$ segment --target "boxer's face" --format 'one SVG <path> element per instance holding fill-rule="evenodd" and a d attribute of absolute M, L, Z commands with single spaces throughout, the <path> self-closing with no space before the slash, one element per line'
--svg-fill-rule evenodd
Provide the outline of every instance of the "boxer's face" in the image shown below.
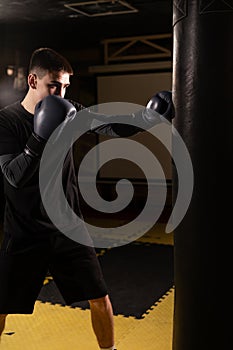
<path fill-rule="evenodd" d="M 66 72 L 57 72 L 49 73 L 49 72 L 42 77 L 40 79 L 37 74 L 32 74 L 31 79 L 34 83 L 30 85 L 36 95 L 37 102 L 41 100 L 45 97 L 49 95 L 57 95 L 63 97 L 65 96 L 66 90 L 67 88 L 70 84 L 70 74 Z"/>

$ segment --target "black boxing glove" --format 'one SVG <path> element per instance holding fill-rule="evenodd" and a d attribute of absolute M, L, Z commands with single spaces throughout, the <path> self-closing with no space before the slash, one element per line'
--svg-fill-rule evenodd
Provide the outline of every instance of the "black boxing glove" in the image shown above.
<path fill-rule="evenodd" d="M 73 104 L 67 100 L 61 97 L 54 95 L 49 95 L 39 102 L 37 104 L 35 108 L 34 117 L 34 130 L 26 145 L 24 152 L 32 156 L 40 156 L 42 153 L 46 143 L 49 138 L 55 129 L 64 122 L 67 121 L 75 116 L 77 111 Z"/>
<path fill-rule="evenodd" d="M 172 99 L 172 92 L 170 91 L 161 91 L 152 96 L 148 103 L 147 102 L 146 108 L 156 112 L 166 119 L 170 122 L 174 118 L 175 114 L 174 107 Z M 152 122 L 153 120 L 153 113 L 152 115 Z"/>
<path fill-rule="evenodd" d="M 46 97 L 36 105 L 34 115 L 34 133 L 41 138 L 47 141 L 51 135 L 56 128 L 66 119 L 72 118 L 76 113 L 76 109 L 72 103 L 65 99 L 55 95 L 50 95 Z"/>

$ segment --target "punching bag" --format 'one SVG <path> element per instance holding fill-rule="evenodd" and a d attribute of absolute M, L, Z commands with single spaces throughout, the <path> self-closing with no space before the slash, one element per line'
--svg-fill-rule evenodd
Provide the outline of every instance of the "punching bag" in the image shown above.
<path fill-rule="evenodd" d="M 173 350 L 198 350 L 227 349 L 232 346 L 229 340 L 232 331 L 228 332 L 230 323 L 227 318 L 232 318 L 230 311 L 232 302 L 230 289 L 232 272 L 232 255 L 231 239 L 233 230 L 231 226 L 232 208 L 231 200 L 232 188 L 232 170 L 233 147 L 233 0 L 185 0 L 181 1 L 173 0 L 173 97 L 176 113 L 173 123 L 186 145 L 191 158 L 194 175 L 194 185 L 191 202 L 187 212 L 181 223 L 174 231 L 174 277 L 175 285 L 173 339 Z M 173 167 L 174 199 L 177 193 L 179 180 L 176 175 L 176 171 Z"/>

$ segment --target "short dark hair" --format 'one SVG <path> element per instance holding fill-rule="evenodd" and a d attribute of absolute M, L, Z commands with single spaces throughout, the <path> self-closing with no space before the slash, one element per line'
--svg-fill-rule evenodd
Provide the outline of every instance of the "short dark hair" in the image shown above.
<path fill-rule="evenodd" d="M 50 48 L 44 47 L 45 48 L 41 48 L 37 49 L 32 53 L 29 65 L 29 73 L 35 70 L 42 76 L 46 74 L 48 72 L 50 73 L 63 71 L 68 73 L 73 76 L 73 70 L 71 65 L 66 58 L 54 50 Z"/>

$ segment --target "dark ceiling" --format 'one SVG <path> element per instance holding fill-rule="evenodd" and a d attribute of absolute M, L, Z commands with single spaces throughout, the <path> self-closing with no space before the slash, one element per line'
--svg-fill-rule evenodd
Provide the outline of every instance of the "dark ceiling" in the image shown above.
<path fill-rule="evenodd" d="M 159 34 L 172 33 L 172 18 L 173 0 L 83 0 L 79 1 L 71 0 L 0 0 L 0 81 L 5 75 L 5 68 L 10 65 L 17 67 L 27 67 L 32 52 L 39 47 L 50 47 L 65 55 L 74 67 L 75 75 L 72 80 L 72 88 L 75 93 L 83 102 L 88 105 L 93 103 L 96 90 L 94 75 L 89 68 L 104 65 L 104 47 L 102 43 L 104 39 L 123 38 Z M 135 50 L 140 53 L 144 53 L 142 48 L 136 45 Z M 168 50 L 172 48 L 172 43 L 169 38 L 168 46 Z M 66 6 L 74 4 L 76 11 Z M 79 4 L 85 2 L 84 6 Z"/>
<path fill-rule="evenodd" d="M 30 22 L 51 20 L 56 21 L 62 21 L 70 19 L 92 16 L 98 16 L 102 15 L 104 17 L 115 14 L 120 18 L 131 11 L 137 16 L 145 16 L 152 12 L 157 17 L 160 15 L 166 15 L 170 16 L 171 10 L 172 0 L 108 0 L 89 0 L 69 1 L 45 0 L 41 1 L 35 0 L 24 0 L 18 1 L 0 0 L 0 23 L 10 23 L 15 22 L 26 23 Z M 116 14 L 120 12 L 121 14 Z"/>
<path fill-rule="evenodd" d="M 21 48 L 34 43 L 37 46 L 43 43 L 49 45 L 53 43 L 55 47 L 62 45 L 65 48 L 70 48 L 75 45 L 80 47 L 97 44 L 102 40 L 107 38 L 156 34 L 161 33 L 171 33 L 172 29 L 172 0 L 127 0 L 127 6 L 124 5 L 124 1 L 114 0 L 110 1 L 102 0 L 63 1 L 51 0 L 22 0 L 18 1 L 0 0 L 0 33 L 1 45 L 11 45 L 15 47 Z M 66 6 L 75 3 L 74 10 Z M 119 10 L 121 14 L 116 14 Z M 86 11 L 86 15 L 82 13 Z M 130 8 L 135 8 L 135 11 Z"/>

